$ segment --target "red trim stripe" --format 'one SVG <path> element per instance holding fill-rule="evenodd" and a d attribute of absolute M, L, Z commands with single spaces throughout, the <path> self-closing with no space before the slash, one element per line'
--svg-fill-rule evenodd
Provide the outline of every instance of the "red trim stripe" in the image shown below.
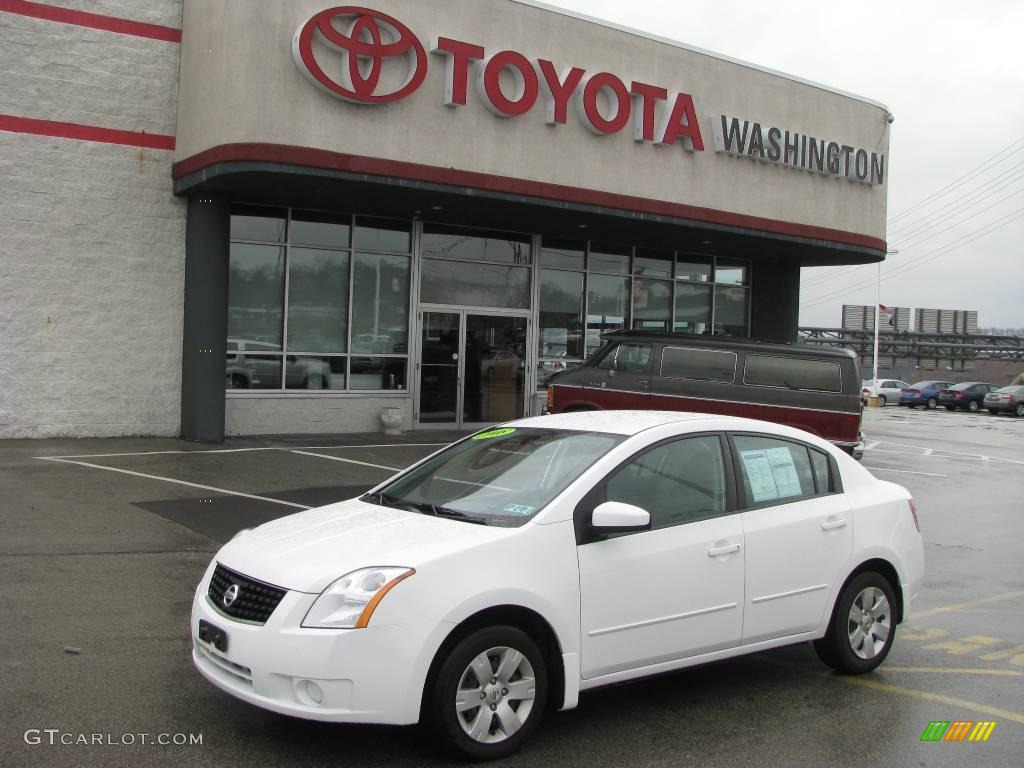
<path fill-rule="evenodd" d="M 213 147 L 174 164 L 172 174 L 175 180 L 220 163 L 245 162 L 268 162 L 361 174 L 392 177 L 506 193 L 639 212 L 776 234 L 826 241 L 842 245 L 864 248 L 884 253 L 887 248 L 884 240 L 866 235 L 810 225 L 775 220 L 701 207 L 536 181 L 413 163 L 350 155 L 312 148 L 260 143 L 237 143 Z"/>
<path fill-rule="evenodd" d="M 0 0 L 0 11 L 77 26 L 102 30 L 123 34 L 175 43 L 181 43 L 181 30 L 161 25 L 133 21 L 87 12 L 63 8 L 25 0 Z"/>
<path fill-rule="evenodd" d="M 0 131 L 4 131 L 78 140 L 142 147 L 163 150 L 175 150 L 175 136 L 147 133 L 143 131 L 127 131 L 70 123 L 27 118 L 0 114 Z"/>

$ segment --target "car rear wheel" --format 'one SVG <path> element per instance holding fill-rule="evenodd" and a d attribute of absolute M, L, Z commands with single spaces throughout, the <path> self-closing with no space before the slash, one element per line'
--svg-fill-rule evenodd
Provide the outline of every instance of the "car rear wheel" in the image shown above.
<path fill-rule="evenodd" d="M 879 407 L 885 407 L 887 403 L 887 399 L 885 395 L 879 395 L 878 397 L 879 403 Z"/>
<path fill-rule="evenodd" d="M 1014 412 L 1017 417 L 1024 417 L 1024 402 L 1019 402 L 1021 403 L 1017 403 L 1014 409 Z"/>
<path fill-rule="evenodd" d="M 885 578 L 876 572 L 870 571 L 859 574 L 845 586 L 836 604 L 827 634 L 814 644 L 820 659 L 835 670 L 848 674 L 862 674 L 872 671 L 884 661 L 890 651 L 896 632 L 895 601 L 891 585 Z"/>
<path fill-rule="evenodd" d="M 426 703 L 425 718 L 432 732 L 447 747 L 468 758 L 479 760 L 497 759 L 513 753 L 527 741 L 539 725 L 545 708 L 548 691 L 548 676 L 543 654 L 530 636 L 518 628 L 507 626 L 492 626 L 474 632 L 458 643 L 443 662 Z"/>
<path fill-rule="evenodd" d="M 932 410 L 936 409 L 938 404 L 936 398 L 930 396 L 927 400 L 926 406 L 928 410 Z"/>
<path fill-rule="evenodd" d="M 972 401 L 968 402 L 967 409 L 972 413 L 976 413 L 979 409 L 979 405 L 977 401 Z"/>

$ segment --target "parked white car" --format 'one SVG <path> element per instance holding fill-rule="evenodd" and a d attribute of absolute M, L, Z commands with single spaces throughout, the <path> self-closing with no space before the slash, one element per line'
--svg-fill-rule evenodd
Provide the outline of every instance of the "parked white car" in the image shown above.
<path fill-rule="evenodd" d="M 905 488 L 877 479 L 840 449 L 803 431 L 754 420 L 677 412 L 599 411 L 524 419 L 476 434 L 442 450 L 359 498 L 279 519 L 239 534 L 216 554 L 195 594 L 191 622 L 194 664 L 207 679 L 232 695 L 274 712 L 322 721 L 405 724 L 421 721 L 464 756 L 488 759 L 511 754 L 536 730 L 546 709 L 576 708 L 580 691 L 812 639 L 823 661 L 844 673 L 868 673 L 885 659 L 922 583 L 923 544 L 912 500 Z"/>
<path fill-rule="evenodd" d="M 886 379 L 881 379 L 877 381 L 871 380 L 862 381 L 861 398 L 865 405 L 869 397 L 875 396 L 879 397 L 879 405 L 884 407 L 888 403 L 898 404 L 900 400 L 902 389 L 910 388 L 910 384 L 900 380 Z"/>

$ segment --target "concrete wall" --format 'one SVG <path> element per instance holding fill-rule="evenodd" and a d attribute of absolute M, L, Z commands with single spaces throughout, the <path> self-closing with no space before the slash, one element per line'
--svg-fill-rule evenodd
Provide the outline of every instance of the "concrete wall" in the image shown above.
<path fill-rule="evenodd" d="M 442 36 L 484 46 L 488 54 L 504 50 L 518 51 L 532 61 L 549 58 L 558 70 L 575 65 L 592 74 L 604 72 L 692 95 L 707 151 L 698 152 L 634 141 L 631 125 L 614 135 L 598 136 L 587 130 L 571 107 L 566 125 L 546 125 L 542 100 L 521 117 L 503 118 L 489 112 L 471 84 L 467 106 L 444 107 L 445 58 L 428 53 L 429 73 L 421 88 L 403 100 L 385 105 L 350 104 L 327 93 L 306 79 L 292 58 L 292 38 L 301 25 L 327 6 L 319 0 L 185 0 L 177 161 L 214 147 L 245 142 L 259 142 L 425 165 L 437 169 L 477 172 L 508 179 L 548 183 L 808 226 L 823 227 L 885 240 L 885 186 L 871 186 L 716 153 L 706 117 L 715 113 L 735 116 L 887 154 L 889 129 L 883 106 L 684 48 L 510 0 L 376 0 L 371 6 L 407 25 L 429 51 L 432 38 Z M 342 58 L 323 52 L 323 66 L 339 72 Z"/>
<path fill-rule="evenodd" d="M 308 434 L 382 431 L 379 415 L 383 408 L 401 408 L 404 413 L 403 429 L 412 429 L 412 401 L 410 396 L 390 396 L 386 397 L 358 396 L 296 398 L 292 395 L 275 395 L 262 394 L 258 396 L 227 396 L 224 433 L 228 436 L 278 434 Z"/>
<path fill-rule="evenodd" d="M 172 196 L 170 151 L 0 131 L 0 438 L 65 436 L 176 435 L 179 428 L 180 372 L 185 204 Z M 0 12 L 0 114 L 148 133 L 175 134 L 178 44 Z M 139 0 L 131 2 L 65 2 L 52 5 L 117 15 L 133 20 L 180 27 L 180 0 Z"/>

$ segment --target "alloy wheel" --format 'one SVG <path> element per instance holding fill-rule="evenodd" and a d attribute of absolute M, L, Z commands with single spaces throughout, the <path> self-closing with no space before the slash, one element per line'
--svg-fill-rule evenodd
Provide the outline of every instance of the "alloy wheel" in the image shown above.
<path fill-rule="evenodd" d="M 882 652 L 888 640 L 891 630 L 892 615 L 889 602 L 884 593 L 876 587 L 870 586 L 862 590 L 853 601 L 848 618 L 848 634 L 851 651 L 860 659 L 872 659 Z"/>
<path fill-rule="evenodd" d="M 532 665 L 524 654 L 511 647 L 499 646 L 487 650 L 474 657 L 461 676 L 456 690 L 455 707 L 459 724 L 465 734 L 478 743 L 492 744 L 504 741 L 516 733 L 528 719 L 533 708 L 536 694 L 536 680 Z"/>

